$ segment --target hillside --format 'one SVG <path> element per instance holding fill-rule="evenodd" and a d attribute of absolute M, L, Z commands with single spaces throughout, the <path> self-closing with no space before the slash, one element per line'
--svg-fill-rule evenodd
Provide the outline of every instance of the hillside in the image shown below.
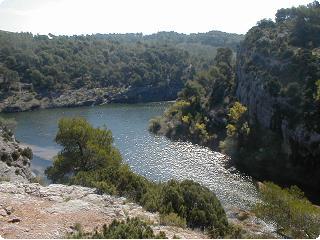
<path fill-rule="evenodd" d="M 187 35 L 170 32 L 144 36 L 140 34 L 101 34 L 81 36 L 74 36 L 34 35 L 30 33 L 15 33 L 0 31 L 0 111 L 21 111 L 32 109 L 65 106 L 76 106 L 98 104 L 110 102 L 142 102 L 168 100 L 174 100 L 186 81 L 194 76 L 194 72 L 207 67 L 212 61 L 210 54 L 214 55 L 217 47 L 224 46 L 231 46 L 234 50 L 236 45 L 243 37 L 239 35 L 215 32 Z M 59 97 L 69 91 L 79 91 L 78 95 L 71 95 L 71 101 Z M 202 53 L 210 53 L 206 57 Z M 86 92 L 91 91 L 91 95 Z"/>
<path fill-rule="evenodd" d="M 227 49 L 220 49 L 216 57 L 214 66 L 207 71 L 197 74 L 192 81 L 187 82 L 184 89 L 180 92 L 178 100 L 172 107 L 168 109 L 163 117 L 155 119 L 150 122 L 150 130 L 155 133 L 164 134 L 173 139 L 187 140 L 221 150 L 231 156 L 233 163 L 243 170 L 256 178 L 272 180 L 285 185 L 297 184 L 314 197 L 320 194 L 319 184 L 320 178 L 320 131 L 319 127 L 320 113 L 320 100 L 319 96 L 320 86 L 320 57 L 319 53 L 320 41 L 320 5 L 317 1 L 309 5 L 296 8 L 278 10 L 275 22 L 265 19 L 261 21 L 247 33 L 244 40 L 240 45 L 235 63 L 232 58 L 232 51 Z"/>
<path fill-rule="evenodd" d="M 255 129 L 261 128 L 271 130 L 270 134 L 265 133 L 264 138 L 267 142 L 262 141 L 262 139 L 249 147 L 250 151 L 262 147 L 273 154 L 258 158 L 251 154 L 242 154 L 243 160 L 239 159 L 239 164 L 250 171 L 251 175 L 275 179 L 284 183 L 293 183 L 298 184 L 319 194 L 320 172 L 320 104 L 319 99 L 320 57 L 319 53 L 320 45 L 320 6 L 317 1 L 305 7 L 278 10 L 275 23 L 265 20 L 259 22 L 257 26 L 251 29 L 248 33 L 238 52 L 237 69 L 237 85 L 236 96 L 248 109 L 249 120 L 255 124 Z M 256 130 L 255 134 L 264 134 Z M 264 145 L 268 142 L 268 148 Z M 267 136 L 271 139 L 266 140 Z"/>

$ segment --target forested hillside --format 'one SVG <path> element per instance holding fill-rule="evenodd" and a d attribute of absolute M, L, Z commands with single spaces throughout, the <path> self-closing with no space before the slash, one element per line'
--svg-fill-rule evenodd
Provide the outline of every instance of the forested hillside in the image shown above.
<path fill-rule="evenodd" d="M 194 33 L 187 35 L 187 34 L 172 32 L 160 32 L 153 34 L 149 35 L 137 34 L 97 34 L 98 39 L 103 39 L 125 43 L 140 42 L 152 44 L 166 44 L 173 45 L 178 48 L 184 50 L 188 51 L 192 56 L 198 58 L 202 60 L 212 60 L 216 53 L 217 48 L 222 47 L 228 47 L 235 51 L 237 50 L 237 47 L 240 41 L 244 39 L 243 35 L 222 32 L 220 31 L 212 31 L 205 33 Z"/>
<path fill-rule="evenodd" d="M 82 36 L 57 36 L 33 35 L 29 33 L 18 33 L 0 32 L 0 75 L 5 84 L 2 89 L 6 90 L 16 88 L 16 82 L 31 83 L 36 91 L 47 92 L 69 88 L 117 86 L 165 85 L 173 82 L 180 84 L 190 77 L 189 72 L 194 68 L 202 68 L 204 60 L 192 58 L 186 49 L 177 48 L 177 44 L 196 44 L 200 46 L 205 45 L 216 47 L 227 45 L 234 48 L 243 37 L 239 35 L 216 32 L 204 34 L 187 35 L 174 33 L 160 33 L 148 36 L 144 36 L 140 34 L 102 34 Z"/>
<path fill-rule="evenodd" d="M 76 106 L 98 104 L 109 102 L 142 102 L 168 100 L 174 100 L 186 81 L 193 78 L 194 73 L 202 69 L 206 69 L 212 64 L 217 47 L 229 46 L 235 50 L 237 45 L 243 37 L 242 35 L 224 33 L 215 31 L 207 33 L 186 35 L 173 32 L 161 32 L 156 34 L 143 36 L 142 34 L 102 34 L 74 36 L 34 35 L 30 33 L 15 33 L 0 31 L 0 111 L 22 111 L 32 109 L 66 106 Z"/>
<path fill-rule="evenodd" d="M 164 134 L 171 138 L 176 139 L 188 140 L 215 148 L 219 147 L 224 152 L 231 156 L 237 166 L 258 179 L 269 179 L 287 185 L 296 184 L 319 196 L 320 170 L 320 96 L 320 4 L 316 1 L 306 6 L 279 10 L 276 15 L 276 21 L 263 19 L 247 33 L 239 49 L 236 62 L 232 62 L 232 50 L 220 49 L 215 60 L 215 64 L 210 70 L 197 74 L 193 81 L 188 81 L 184 89 L 180 92 L 178 101 L 161 118 L 153 119 L 150 123 L 150 130 L 156 133 Z"/>
<path fill-rule="evenodd" d="M 32 84 L 35 91 L 40 92 L 47 92 L 72 88 L 79 88 L 84 86 L 91 87 L 122 86 L 131 85 L 135 86 L 144 85 L 154 85 L 167 84 L 170 82 L 182 83 L 190 65 L 190 59 L 187 53 L 170 46 L 154 46 L 138 43 L 126 44 L 122 44 L 105 40 L 100 40 L 94 36 L 54 37 L 33 35 L 28 33 L 13 33 L 1 32 L 0 38 L 1 50 L 0 60 L 2 65 L 0 70 L 7 87 L 8 88 L 15 88 L 15 83 L 19 82 Z"/>

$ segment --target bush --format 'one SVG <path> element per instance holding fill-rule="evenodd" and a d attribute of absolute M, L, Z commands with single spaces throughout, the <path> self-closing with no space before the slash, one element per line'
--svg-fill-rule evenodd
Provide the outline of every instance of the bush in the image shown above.
<path fill-rule="evenodd" d="M 1 155 L 1 160 L 2 162 L 6 162 L 6 163 L 10 161 L 11 159 L 10 155 L 6 152 L 2 152 Z"/>
<path fill-rule="evenodd" d="M 19 160 L 17 159 L 21 156 L 20 155 L 19 151 L 14 151 L 14 153 L 13 151 L 11 155 L 14 161 Z"/>
<path fill-rule="evenodd" d="M 149 225 L 137 218 L 128 219 L 125 221 L 121 221 L 115 220 L 108 226 L 104 225 L 100 231 L 97 230 L 91 233 L 84 233 L 80 224 L 76 224 L 74 228 L 76 232 L 70 236 L 66 236 L 69 238 L 83 238 L 106 239 L 162 239 L 166 238 L 165 232 L 160 232 L 159 234 L 155 235 L 152 229 Z"/>
<path fill-rule="evenodd" d="M 175 180 L 171 180 L 163 186 L 161 194 L 161 205 L 160 212 L 164 214 L 176 213 L 181 219 L 185 218 L 188 226 L 192 228 L 208 229 L 212 229 L 214 228 L 219 229 L 219 236 L 224 236 L 224 228 L 228 228 L 228 224 L 225 212 L 216 196 L 208 189 L 195 182 L 190 180 L 186 180 L 179 182 Z"/>
<path fill-rule="evenodd" d="M 152 133 L 156 134 L 160 131 L 161 127 L 161 118 L 159 117 L 155 117 L 157 118 L 154 118 L 149 121 L 149 125 L 148 130 Z"/>
<path fill-rule="evenodd" d="M 28 158 L 28 159 L 32 159 L 33 157 L 33 153 L 31 148 L 27 147 L 28 148 L 24 148 L 21 153 L 23 157 L 24 156 Z"/>
<path fill-rule="evenodd" d="M 292 238 L 315 238 L 319 236 L 320 232 L 320 209 L 309 202 L 299 188 L 295 186 L 283 189 L 272 183 L 266 181 L 261 189 L 261 194 L 262 202 L 257 204 L 254 209 L 256 215 L 266 221 L 275 223 L 279 231 Z"/>
<path fill-rule="evenodd" d="M 175 226 L 183 228 L 186 228 L 186 219 L 180 217 L 175 213 L 171 213 L 167 214 L 161 214 L 160 217 L 160 224 L 163 225 L 171 226 Z"/>

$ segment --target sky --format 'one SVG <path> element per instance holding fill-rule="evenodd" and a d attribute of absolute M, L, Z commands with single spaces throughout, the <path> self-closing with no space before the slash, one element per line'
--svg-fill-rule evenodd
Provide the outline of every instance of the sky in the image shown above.
<path fill-rule="evenodd" d="M 149 34 L 161 31 L 175 31 L 181 33 L 190 33 L 207 32 L 213 30 L 218 30 L 227 32 L 244 34 L 261 19 L 265 18 L 269 18 L 273 19 L 277 9 L 308 4 L 313 0 L 0 0 L 0 29 L 15 32 L 31 32 L 35 34 L 46 34 L 51 33 L 55 35 L 67 35 L 101 33 L 140 33 Z"/>

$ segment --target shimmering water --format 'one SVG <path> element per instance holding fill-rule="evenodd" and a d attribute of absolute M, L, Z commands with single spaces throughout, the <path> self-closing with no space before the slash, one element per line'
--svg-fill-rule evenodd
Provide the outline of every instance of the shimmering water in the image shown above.
<path fill-rule="evenodd" d="M 101 126 L 105 125 L 112 130 L 114 136 L 115 144 L 120 150 L 124 159 L 131 167 L 134 171 L 151 179 L 157 181 L 165 181 L 173 178 L 178 179 L 192 179 L 201 183 L 213 190 L 226 208 L 230 206 L 234 206 L 246 208 L 257 199 L 257 193 L 253 183 L 250 178 L 241 174 L 234 169 L 225 169 L 222 155 L 209 149 L 188 143 L 182 142 L 173 142 L 161 136 L 155 136 L 149 133 L 147 129 L 149 119 L 155 116 L 162 114 L 168 103 L 150 103 L 148 104 L 124 105 L 112 105 L 76 108 L 43 110 L 32 112 L 6 114 L 5 117 L 14 117 L 18 123 L 16 131 L 16 136 L 18 140 L 27 145 L 31 146 L 35 155 L 32 164 L 32 168 L 36 173 L 41 174 L 47 166 L 50 166 L 52 158 L 59 150 L 59 146 L 54 143 L 54 138 L 57 131 L 57 122 L 61 117 L 74 116 L 80 116 L 84 117 L 95 126 Z"/>

